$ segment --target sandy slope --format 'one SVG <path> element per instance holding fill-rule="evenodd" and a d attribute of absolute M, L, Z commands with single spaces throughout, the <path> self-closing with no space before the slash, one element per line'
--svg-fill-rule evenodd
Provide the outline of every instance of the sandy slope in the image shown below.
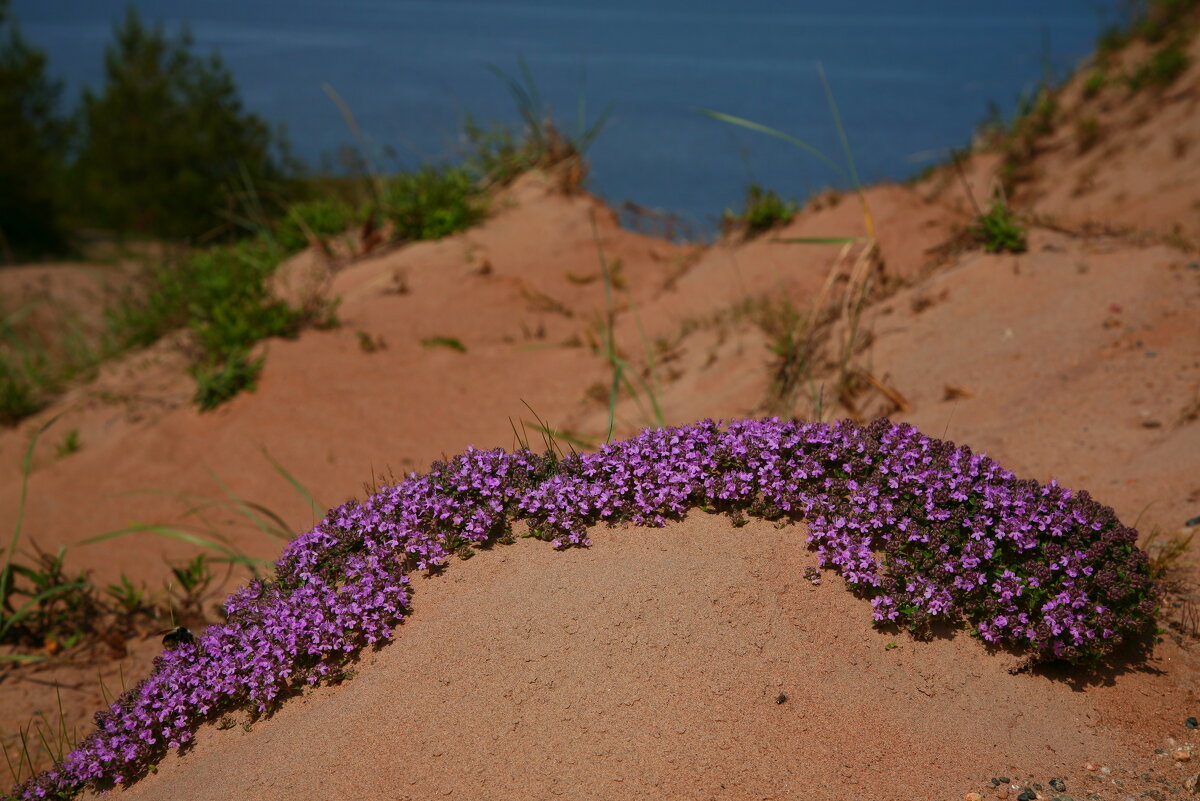
<path fill-rule="evenodd" d="M 955 798 L 997 774 L 1064 775 L 1074 798 L 1084 785 L 1116 798 L 1123 789 L 1085 777 L 1086 760 L 1179 782 L 1185 771 L 1155 753 L 1197 707 L 1197 640 L 1170 635 L 1146 658 L 1130 656 L 1110 672 L 1009 675 L 1010 660 L 960 636 L 926 643 L 871 629 L 862 605 L 831 579 L 814 589 L 798 575 L 809 559 L 798 530 L 741 529 L 702 515 L 664 531 L 601 531 L 591 551 L 562 554 L 525 542 L 452 565 L 442 578 L 417 581 L 416 612 L 392 646 L 365 657 L 356 680 L 295 701 L 251 732 L 206 730 L 197 747 L 127 793 L 146 798 L 457 797 L 688 798 Z M 586 194 L 563 198 L 546 175 L 522 177 L 477 230 L 343 264 L 331 276 L 344 328 L 268 343 L 261 386 L 208 415 L 195 411 L 178 349 L 170 341 L 111 365 L 36 418 L 0 434 L 0 521 L 13 519 L 19 490 L 18 460 L 37 424 L 65 412 L 37 453 L 25 531 L 51 549 L 133 522 L 169 522 L 184 508 L 177 499 L 130 490 L 220 494 L 213 473 L 240 495 L 276 510 L 300 530 L 312 513 L 261 454 L 263 447 L 329 505 L 360 494 L 373 473 L 413 471 L 467 446 L 512 446 L 513 428 L 540 418 L 585 440 L 603 440 L 609 366 L 595 351 L 606 310 L 595 236 L 620 279 L 613 318 L 620 351 L 637 366 L 654 352 L 659 403 L 668 424 L 760 414 L 768 391 L 769 341 L 748 307 L 785 296 L 801 307 L 821 290 L 839 249 L 730 239 L 708 248 L 685 247 L 620 230 L 612 213 Z M 1029 253 L 1019 256 L 937 250 L 969 217 L 962 187 L 944 172 L 915 187 L 881 186 L 868 191 L 891 287 L 864 314 L 872 342 L 854 359 L 903 395 L 909 408 L 893 416 L 986 452 L 1021 474 L 1087 489 L 1143 530 L 1174 531 L 1200 510 L 1200 267 L 1189 245 L 1200 183 L 1189 179 L 1200 145 L 1170 160 L 1140 137 L 1192 137 L 1196 81 L 1180 81 L 1148 119 L 1113 101 L 1102 149 L 1079 156 L 1052 135 L 1024 203 L 1056 224 L 1031 230 Z M 31 669 L 0 671 L 0 736 L 12 744 L 16 725 L 52 705 L 58 681 L 70 721 L 84 723 L 101 701 L 97 670 L 110 689 L 147 671 L 153 638 L 133 642 L 123 662 L 85 653 Z M 70 557 L 104 583 L 122 573 L 158 586 L 164 561 L 191 553 L 182 545 L 148 537 L 76 548 Z M 776 237 L 854 235 L 863 229 L 855 198 L 809 207 Z M 272 558 L 280 544 L 249 528 L 228 527 L 230 539 L 251 555 Z M 618 436 L 654 421 L 646 402 L 618 404 Z M 1181 604 L 1197 592 L 1194 551 L 1176 574 Z M 80 430 L 83 450 L 58 460 L 52 446 L 71 427 Z M 996 161 L 980 157 L 967 166 L 975 188 L 986 186 Z M 1141 230 L 1111 235 L 1079 234 L 1088 221 Z M 430 337 L 456 337 L 467 352 L 421 346 Z M 1063 191 L 1088 170 L 1097 188 L 1077 196 Z M 285 274 L 326 269 L 306 253 Z M 885 398 L 868 394 L 860 408 L 869 415 L 886 409 Z M 360 348 L 359 331 L 387 346 L 371 353 Z"/>

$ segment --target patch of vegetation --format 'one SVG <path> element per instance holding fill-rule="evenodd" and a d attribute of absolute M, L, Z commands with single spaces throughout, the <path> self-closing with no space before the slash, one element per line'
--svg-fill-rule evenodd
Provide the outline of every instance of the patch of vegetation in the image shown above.
<path fill-rule="evenodd" d="M 173 751 L 184 748 L 204 723 L 244 708 L 255 721 L 310 686 L 345 678 L 354 655 L 391 637 L 397 625 L 411 613 L 411 574 L 444 567 L 455 552 L 512 539 L 515 521 L 526 523 L 529 537 L 550 540 L 557 549 L 589 545 L 589 528 L 603 524 L 660 526 L 697 508 L 728 514 L 731 527 L 754 518 L 784 523 L 804 509 L 821 569 L 837 571 L 853 591 L 870 600 L 875 626 L 907 629 L 919 641 L 941 623 L 1027 658 L 1026 666 L 1061 661 L 1102 672 L 1113 668 L 1104 661 L 1123 641 L 1140 639 L 1152 624 L 1161 594 L 1133 529 L 1123 526 L 1112 509 L 1056 485 L 1019 479 L 992 460 L 882 418 L 871 423 L 805 424 L 771 419 L 653 429 L 592 454 L 472 449 L 332 511 L 313 530 L 291 542 L 270 580 L 255 580 L 225 600 L 222 625 L 183 641 L 156 662 L 152 674 L 109 706 L 73 761 L 28 779 L 14 793 L 28 797 L 64 797 L 138 780 Z M 849 500 L 857 495 L 879 499 L 875 507 Z M 408 526 L 394 525 L 398 508 Z"/>
<path fill-rule="evenodd" d="M 252 360 L 245 351 L 237 351 L 228 354 L 221 360 L 193 366 L 191 371 L 197 385 L 194 401 L 201 411 L 209 411 L 231 399 L 244 390 L 253 391 L 264 362 L 263 356 Z"/>
<path fill-rule="evenodd" d="M 1106 64 L 1129 43 L 1137 39 L 1153 44 L 1159 43 L 1188 22 L 1188 17 L 1200 4 L 1197 0 L 1129 0 L 1122 4 L 1123 19 L 1116 24 L 1106 27 L 1097 40 L 1097 59 L 1102 64 Z"/>
<path fill-rule="evenodd" d="M 1085 82 L 1083 88 L 1083 95 L 1085 99 L 1091 99 L 1098 95 L 1108 83 L 1108 77 L 1106 73 L 1101 70 L 1090 75 Z"/>
<path fill-rule="evenodd" d="M 995 198 L 992 203 L 988 212 L 977 217 L 968 232 L 981 244 L 988 253 L 1008 252 L 1013 253 L 1024 253 L 1027 249 L 1027 241 L 1024 227 L 1002 198 Z"/>
<path fill-rule="evenodd" d="M 164 262 L 150 269 L 138 289 L 122 298 L 107 311 L 108 331 L 118 350 L 147 346 L 168 333 L 183 328 L 191 330 L 192 372 L 197 381 L 196 403 L 203 409 L 210 409 L 244 389 L 252 388 L 263 360 L 249 358 L 249 350 L 256 342 L 269 337 L 295 338 L 303 327 L 324 324 L 329 312 L 327 301 L 315 301 L 305 308 L 294 308 L 270 295 L 268 280 L 284 254 L 262 237 L 190 253 L 174 262 Z"/>
<path fill-rule="evenodd" d="M 610 103 L 594 122 L 588 123 L 585 98 L 581 95 L 574 134 L 566 135 L 555 122 L 548 105 L 544 102 L 531 72 L 523 59 L 518 59 L 518 76 L 512 76 L 492 64 L 491 71 L 506 84 L 522 123 L 522 130 L 515 134 L 509 126 L 497 123 L 486 127 L 480 126 L 469 115 L 464 124 L 464 132 L 470 148 L 468 166 L 480 174 L 487 186 L 505 186 L 520 174 L 529 170 L 559 168 L 559 188 L 569 195 L 583 186 L 587 172 L 584 156 L 605 126 L 612 108 Z"/>
<path fill-rule="evenodd" d="M 466 353 L 468 348 L 459 340 L 453 337 L 437 336 L 421 339 L 421 343 L 423 347 L 430 348 L 440 347 L 445 348 L 461 353 Z"/>
<path fill-rule="evenodd" d="M 748 187 L 742 212 L 736 215 L 728 209 L 723 215 L 722 226 L 725 231 L 742 230 L 749 239 L 770 229 L 790 222 L 798 210 L 798 204 L 793 200 L 786 200 L 770 189 L 763 189 L 758 183 L 752 183 Z"/>
<path fill-rule="evenodd" d="M 61 458 L 79 451 L 82 446 L 78 429 L 71 429 L 67 433 L 62 441 L 56 445 L 56 455 Z"/>
<path fill-rule="evenodd" d="M 1131 91 L 1136 92 L 1146 88 L 1162 89 L 1170 85 L 1185 72 L 1190 64 L 1190 57 L 1181 41 L 1174 41 L 1168 45 L 1157 51 L 1131 74 L 1126 77 L 1127 84 Z"/>
<path fill-rule="evenodd" d="M 71 311 L 53 303 L 51 298 L 34 296 L 17 308 L 8 310 L 0 297 L 0 425 L 12 425 L 43 408 L 45 402 L 75 377 L 93 368 L 104 355 L 103 346 L 90 342 Z M 50 335 L 43 332 L 49 327 L 56 329 Z"/>
<path fill-rule="evenodd" d="M 348 203 L 332 195 L 291 204 L 275 227 L 274 235 L 280 247 L 288 251 L 298 251 L 311 244 L 321 246 L 330 238 L 344 234 L 353 225 L 361 221 L 361 214 Z"/>
<path fill-rule="evenodd" d="M 439 239 L 474 225 L 484 217 L 485 209 L 474 180 L 469 170 L 460 166 L 424 166 L 415 172 L 398 174 L 387 182 L 382 199 L 384 216 L 394 227 L 393 237 L 401 241 Z"/>

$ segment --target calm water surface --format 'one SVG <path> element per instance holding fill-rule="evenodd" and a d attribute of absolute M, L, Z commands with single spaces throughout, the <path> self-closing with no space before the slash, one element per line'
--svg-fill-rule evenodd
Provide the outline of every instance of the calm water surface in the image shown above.
<path fill-rule="evenodd" d="M 187 20 L 201 50 L 217 48 L 233 71 L 249 108 L 285 126 L 298 154 L 313 165 L 351 139 L 342 118 L 320 86 L 328 81 L 350 105 L 381 159 L 406 166 L 461 154 L 461 122 L 468 111 L 478 119 L 515 120 L 514 107 L 505 87 L 486 65 L 515 73 L 519 56 L 525 58 L 556 117 L 573 127 L 581 97 L 593 114 L 612 102 L 614 115 L 591 151 L 591 187 L 608 200 L 673 210 L 701 227 L 710 227 L 723 208 L 739 205 L 746 183 L 753 179 L 798 199 L 841 180 L 826 165 L 781 142 L 702 117 L 694 108 L 715 109 L 778 127 L 834 155 L 839 147 L 814 64 L 822 62 L 834 90 L 863 180 L 902 179 L 954 146 L 964 145 L 991 100 L 1010 111 L 1018 94 L 1036 84 L 1049 63 L 1061 73 L 1083 59 L 1116 3 L 1097 0 L 1006 0 L 1002 3 L 926 0 L 831 3 L 682 0 L 471 0 L 143 0 L 135 3 L 147 19 L 163 19 L 170 27 Z M 104 47 L 125 5 L 101 0 L 15 0 L 13 7 L 28 38 L 49 51 L 52 70 L 67 81 L 72 100 L 83 85 L 100 86 Z"/>

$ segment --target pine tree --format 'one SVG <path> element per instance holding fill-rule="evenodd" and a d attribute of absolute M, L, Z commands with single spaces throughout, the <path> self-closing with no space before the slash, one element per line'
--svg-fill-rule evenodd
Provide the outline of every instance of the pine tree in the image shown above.
<path fill-rule="evenodd" d="M 8 11 L 8 0 L 0 0 L 0 188 L 0 263 L 16 259 L 54 254 L 63 250 L 66 240 L 59 218 L 58 194 L 70 128 L 57 111 L 63 84 L 46 76 L 46 55 L 28 44 Z"/>
<path fill-rule="evenodd" d="M 247 190 L 264 191 L 280 180 L 285 143 L 259 116 L 245 110 L 231 73 L 216 53 L 204 59 L 192 53 L 193 40 L 186 28 L 170 39 L 160 24 L 146 26 L 132 6 L 114 30 L 115 39 L 105 53 L 105 85 L 100 93 L 84 92 L 81 118 L 85 138 L 77 165 L 87 219 L 118 232 L 134 231 L 172 239 L 194 238 L 227 223 L 236 192 Z"/>

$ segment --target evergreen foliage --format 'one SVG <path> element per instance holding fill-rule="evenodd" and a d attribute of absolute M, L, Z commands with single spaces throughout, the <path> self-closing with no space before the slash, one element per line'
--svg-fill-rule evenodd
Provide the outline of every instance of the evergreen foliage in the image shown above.
<path fill-rule="evenodd" d="M 197 238 L 221 226 L 237 208 L 237 192 L 263 192 L 279 182 L 287 152 L 282 136 L 258 116 L 244 109 L 231 73 L 216 53 L 204 58 L 192 53 L 193 40 L 186 27 L 170 38 L 160 24 L 146 25 L 132 6 L 114 30 L 114 40 L 105 53 L 105 84 L 100 92 L 85 91 L 81 110 L 84 138 L 77 169 L 85 204 L 83 218 L 119 232 L 138 232 L 171 239 Z"/>
<path fill-rule="evenodd" d="M 0 0 L 0 188 L 0 263 L 17 259 L 54 254 L 64 249 L 66 241 L 60 222 L 59 189 L 63 162 L 70 131 L 69 126 L 57 112 L 62 84 L 47 75 L 45 54 L 27 43 L 8 9 L 8 0 Z"/>

